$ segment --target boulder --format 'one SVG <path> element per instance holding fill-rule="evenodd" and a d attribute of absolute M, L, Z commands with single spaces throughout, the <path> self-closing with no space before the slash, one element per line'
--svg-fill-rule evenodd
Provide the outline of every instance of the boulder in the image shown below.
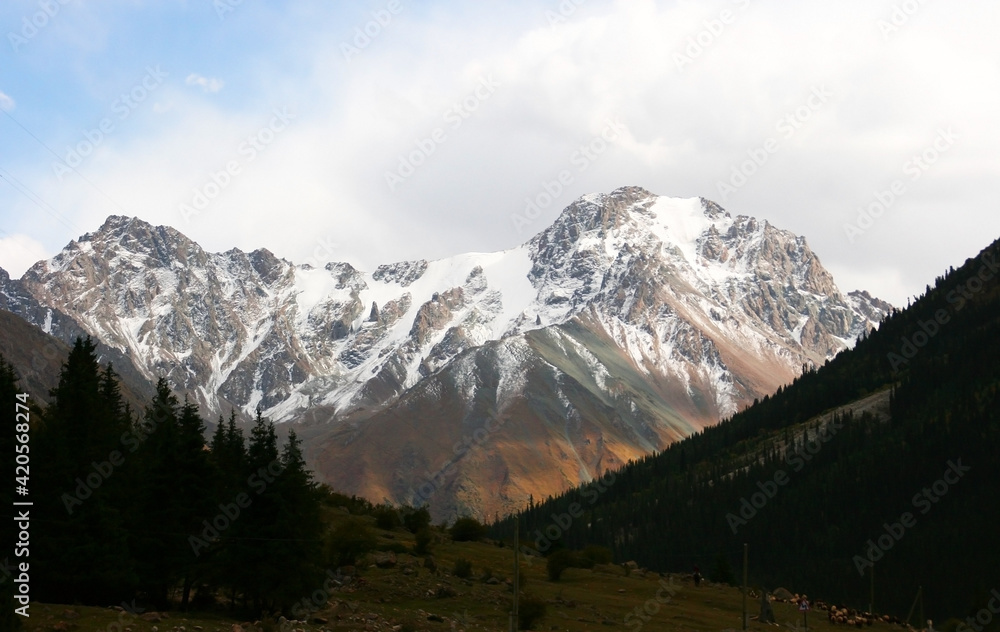
<path fill-rule="evenodd" d="M 774 590 L 773 594 L 775 598 L 788 601 L 793 599 L 794 595 L 786 589 L 779 587 Z"/>
<path fill-rule="evenodd" d="M 394 568 L 397 563 L 396 553 L 389 551 L 387 552 L 377 552 L 374 557 L 375 565 L 379 568 L 387 569 L 388 568 Z"/>

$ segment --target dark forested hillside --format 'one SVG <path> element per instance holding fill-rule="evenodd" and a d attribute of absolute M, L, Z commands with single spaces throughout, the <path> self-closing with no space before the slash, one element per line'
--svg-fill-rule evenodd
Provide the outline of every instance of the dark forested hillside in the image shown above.
<path fill-rule="evenodd" d="M 1000 411 L 1000 241 L 960 268 L 946 273 L 914 305 L 890 315 L 879 328 L 821 368 L 807 372 L 789 386 L 718 425 L 605 477 L 603 481 L 529 507 L 519 515 L 522 535 L 540 549 L 609 545 L 617 558 L 661 570 L 690 570 L 697 564 L 711 576 L 741 567 L 743 543 L 749 543 L 751 582 L 772 588 L 781 585 L 859 607 L 868 605 L 871 567 L 875 568 L 875 609 L 905 615 L 922 585 L 928 614 L 960 616 L 984 606 L 992 589 L 1000 586 Z M 816 416 L 881 391 L 888 396 L 888 416 L 845 409 L 820 421 Z M 496 537 L 511 537 L 514 519 L 507 518 L 491 526 Z"/>
<path fill-rule="evenodd" d="M 32 600 L 103 605 L 135 601 L 163 609 L 173 604 L 186 609 L 195 596 L 210 603 L 223 594 L 252 612 L 286 609 L 321 580 L 323 569 L 323 500 L 331 495 L 318 487 L 307 469 L 293 431 L 282 448 L 271 423 L 259 416 L 247 438 L 231 418 L 227 425 L 221 419 L 210 447 L 205 441 L 205 424 L 192 402 L 179 402 L 163 379 L 141 412 L 127 404 L 113 368 L 99 364 L 95 345 L 79 338 L 63 364 L 47 407 L 31 401 L 30 445 L 30 477 L 20 484 L 30 489 Z M 0 392 L 12 412 L 21 389 L 15 370 L 0 355 Z M 11 434 L 3 444 L 13 454 Z M 9 611 L 0 609 L 0 620 L 9 620 Z M 10 594 L 10 583 L 3 583 L 4 592 Z M 31 400 L 25 393 L 17 401 Z"/>

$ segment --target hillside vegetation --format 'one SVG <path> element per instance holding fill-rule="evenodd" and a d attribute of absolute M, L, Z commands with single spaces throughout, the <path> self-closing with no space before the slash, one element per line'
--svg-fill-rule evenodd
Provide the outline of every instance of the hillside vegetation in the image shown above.
<path fill-rule="evenodd" d="M 998 501 L 1000 436 L 1000 300 L 997 242 L 974 259 L 940 277 L 914 305 L 893 314 L 854 347 L 728 420 L 613 473 L 613 484 L 597 483 L 530 506 L 519 514 L 523 537 L 536 548 L 608 545 L 617 559 L 632 559 L 661 572 L 741 566 L 743 543 L 749 543 L 751 579 L 770 587 L 789 582 L 805 591 L 859 607 L 868 606 L 871 568 L 875 568 L 875 608 L 905 616 L 921 586 L 929 615 L 964 617 L 985 607 L 1000 582 L 1000 505 Z M 490 532 L 497 537 L 512 537 L 513 517 L 496 522 Z"/>

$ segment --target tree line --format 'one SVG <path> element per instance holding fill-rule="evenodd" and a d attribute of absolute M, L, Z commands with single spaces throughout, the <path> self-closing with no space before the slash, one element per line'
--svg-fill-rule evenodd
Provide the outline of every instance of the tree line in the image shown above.
<path fill-rule="evenodd" d="M 878 327 L 849 350 L 736 415 L 658 453 L 630 463 L 615 473 L 615 484 L 598 489 L 593 483 L 529 506 L 518 514 L 522 541 L 551 549 L 608 545 L 618 561 L 633 560 L 655 570 L 690 572 L 696 565 L 720 575 L 742 566 L 743 543 L 750 544 L 750 581 L 773 589 L 779 585 L 861 609 L 868 605 L 872 569 L 875 574 L 875 609 L 905 617 L 921 585 L 928 614 L 938 620 L 945 616 L 963 617 L 985 607 L 1000 581 L 1000 538 L 996 537 L 1000 516 L 996 481 L 1000 479 L 1000 288 L 997 275 L 998 241 L 957 270 L 951 269 L 906 310 L 894 310 Z M 816 416 L 878 393 L 888 398 L 889 420 L 845 407 L 821 423 Z M 490 526 L 493 537 L 512 538 L 514 521 L 510 516 Z M 573 506 L 583 514 L 567 520 Z"/>
<path fill-rule="evenodd" d="M 162 378 L 152 399 L 142 411 L 135 411 L 124 401 L 112 366 L 100 366 L 92 340 L 77 339 L 63 367 L 49 406 L 32 410 L 30 499 L 32 503 L 31 587 L 33 601 L 103 605 L 140 602 L 156 608 L 187 607 L 196 599 L 211 603 L 225 594 L 231 604 L 258 612 L 283 609 L 322 583 L 325 567 L 322 512 L 330 491 L 317 485 L 306 465 L 294 430 L 280 446 L 272 423 L 258 414 L 248 436 L 238 427 L 234 412 L 227 421 L 220 418 L 212 439 L 206 443 L 206 425 L 193 402 L 179 401 Z M 13 394 L 18 392 L 15 370 L 0 357 L 0 397 L 13 408 Z M 1 449 L 13 453 L 10 432 L 3 433 Z"/>

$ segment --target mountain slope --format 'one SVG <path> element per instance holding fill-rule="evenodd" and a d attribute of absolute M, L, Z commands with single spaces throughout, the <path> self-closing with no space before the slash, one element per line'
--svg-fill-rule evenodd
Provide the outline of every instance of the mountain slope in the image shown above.
<path fill-rule="evenodd" d="M 45 403 L 49 402 L 49 390 L 57 384 L 62 363 L 69 352 L 70 347 L 61 341 L 52 337 L 10 312 L 0 310 L 0 356 L 16 368 L 20 387 L 31 395 L 32 400 Z"/>
<path fill-rule="evenodd" d="M 20 281 L 11 279 L 6 271 L 0 268 L 0 351 L 17 370 L 23 387 L 38 401 L 47 402 L 49 398 L 48 390 L 58 384 L 61 365 L 76 338 L 89 336 L 89 332 L 76 321 L 58 308 L 42 306 L 24 287 Z M 112 365 L 123 386 L 123 395 L 135 410 L 141 410 L 155 391 L 152 385 L 131 361 L 128 350 L 116 349 L 96 339 L 99 362 Z"/>
<path fill-rule="evenodd" d="M 878 609 L 904 616 L 922 585 L 928 611 L 935 621 L 948 616 L 963 617 L 982 608 L 1000 579 L 995 562 L 1000 555 L 996 532 L 1000 509 L 995 500 L 1000 467 L 1000 263 L 1000 242 L 994 243 L 973 260 L 937 279 L 935 286 L 906 310 L 893 313 L 855 347 L 726 421 L 615 472 L 614 484 L 598 494 L 581 488 L 529 509 L 519 517 L 525 537 L 546 546 L 538 537 L 576 502 L 585 508 L 558 539 L 568 547 L 594 543 L 611 545 L 619 556 L 659 570 L 681 570 L 699 564 L 712 569 L 720 557 L 735 567 L 749 543 L 751 580 L 768 586 L 788 582 L 808 592 L 863 608 L 868 603 L 870 574 L 874 563 Z M 512 534 L 513 518 L 495 525 L 494 535 Z"/>
<path fill-rule="evenodd" d="M 732 217 L 712 201 L 659 197 L 635 186 L 584 197 L 567 207 L 554 224 L 520 247 L 497 253 L 470 253 L 435 261 L 401 262 L 363 272 L 346 263 L 296 266 L 266 251 L 209 253 L 175 230 L 116 215 L 48 261 L 36 263 L 17 284 L 40 307 L 64 314 L 109 347 L 130 358 L 148 380 L 162 375 L 197 400 L 210 418 L 234 404 L 249 415 L 257 408 L 278 421 L 308 420 L 309 454 L 327 479 L 342 488 L 396 501 L 417 500 L 420 473 L 434 475 L 456 452 L 444 437 L 461 440 L 484 424 L 487 409 L 499 419 L 517 418 L 493 438 L 508 434 L 496 456 L 470 456 L 467 449 L 432 503 L 440 516 L 468 510 L 483 515 L 517 506 L 530 494 L 546 496 L 699 430 L 790 381 L 805 366 L 821 364 L 879 321 L 889 306 L 861 292 L 844 296 L 802 238 L 749 217 Z M 408 431 L 414 441 L 400 444 Z"/>

